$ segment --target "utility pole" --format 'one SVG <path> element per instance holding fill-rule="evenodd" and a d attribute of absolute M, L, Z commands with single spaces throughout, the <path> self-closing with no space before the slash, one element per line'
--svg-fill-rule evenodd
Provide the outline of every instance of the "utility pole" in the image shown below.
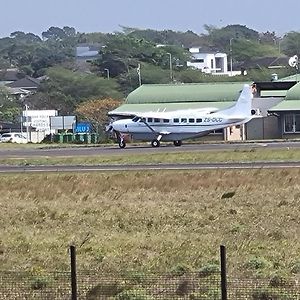
<path fill-rule="evenodd" d="M 138 64 L 137 71 L 139 83 L 139 85 L 140 87 L 142 83 L 141 80 L 141 66 L 142 65 Z"/>
<path fill-rule="evenodd" d="M 25 104 L 25 112 L 26 128 L 26 138 L 28 143 L 29 141 L 29 129 L 28 122 L 29 124 L 28 119 L 28 106 L 29 105 Z"/>
<path fill-rule="evenodd" d="M 167 54 L 169 55 L 169 63 L 170 75 L 170 79 L 172 83 L 173 81 L 173 77 L 172 62 L 172 57 L 171 53 L 168 52 Z"/>
<path fill-rule="evenodd" d="M 230 73 L 232 77 L 233 75 L 233 62 L 232 47 L 232 40 L 235 38 L 230 38 Z"/>

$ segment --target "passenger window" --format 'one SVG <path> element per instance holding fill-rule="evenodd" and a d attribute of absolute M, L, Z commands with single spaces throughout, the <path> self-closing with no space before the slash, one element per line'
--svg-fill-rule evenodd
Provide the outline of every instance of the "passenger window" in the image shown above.
<path fill-rule="evenodd" d="M 182 118 L 181 121 L 181 123 L 187 123 L 187 119 L 186 118 Z"/>
<path fill-rule="evenodd" d="M 148 118 L 148 122 L 151 122 L 149 123 L 153 122 L 153 118 Z"/>
<path fill-rule="evenodd" d="M 157 123 L 161 122 L 160 121 L 160 119 L 156 118 L 154 118 L 154 122 Z"/>
<path fill-rule="evenodd" d="M 146 122 L 146 119 L 145 118 L 141 118 L 140 121 L 141 122 Z"/>
<path fill-rule="evenodd" d="M 201 118 L 197 118 L 196 121 L 196 123 L 201 123 L 202 121 L 202 119 Z"/>
<path fill-rule="evenodd" d="M 173 121 L 175 123 L 179 123 L 179 119 L 178 118 L 174 118 Z"/>
<path fill-rule="evenodd" d="M 195 121 L 195 119 L 189 119 L 189 123 L 194 123 Z"/>
<path fill-rule="evenodd" d="M 165 123 L 169 123 L 169 119 L 163 119 L 164 124 Z"/>

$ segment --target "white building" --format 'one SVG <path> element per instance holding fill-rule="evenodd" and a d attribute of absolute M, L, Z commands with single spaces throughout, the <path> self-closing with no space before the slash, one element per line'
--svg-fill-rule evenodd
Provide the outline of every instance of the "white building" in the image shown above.
<path fill-rule="evenodd" d="M 192 54 L 192 60 L 187 62 L 187 66 L 189 67 L 193 67 L 202 71 L 203 73 L 215 75 L 232 75 L 228 71 L 228 63 L 227 54 L 225 53 L 207 53 L 201 52 L 201 48 L 199 48 L 193 47 L 195 48 L 190 48 L 189 50 Z"/>

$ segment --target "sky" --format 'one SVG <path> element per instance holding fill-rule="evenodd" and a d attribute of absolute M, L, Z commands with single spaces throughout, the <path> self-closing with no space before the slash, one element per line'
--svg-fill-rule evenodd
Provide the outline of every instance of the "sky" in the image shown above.
<path fill-rule="evenodd" d="M 107 32 L 123 31 L 119 25 L 143 29 L 186 31 L 191 30 L 198 34 L 205 33 L 204 24 L 213 25 L 219 28 L 229 25 L 236 24 L 244 25 L 259 32 L 274 31 L 278 37 L 290 31 L 300 31 L 300 0 L 290 0 L 278 1 L 272 0 L 254 0 L 250 1 L 238 0 L 152 0 L 53 0 L 46 1 L 42 0 L 0 0 L 1 13 L 0 24 L 0 37 L 9 36 L 11 32 L 18 31 L 31 32 L 38 35 L 52 26 L 62 27 L 67 26 L 73 27 L 79 32 Z"/>

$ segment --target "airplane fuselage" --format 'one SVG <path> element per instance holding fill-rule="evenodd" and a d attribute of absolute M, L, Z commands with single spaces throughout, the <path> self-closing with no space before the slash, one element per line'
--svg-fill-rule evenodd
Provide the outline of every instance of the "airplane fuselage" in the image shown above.
<path fill-rule="evenodd" d="M 142 118 L 136 117 L 131 120 L 127 119 L 114 122 L 113 128 L 117 131 L 123 133 L 130 133 L 135 140 L 151 140 L 157 137 L 157 132 L 163 133 L 161 140 L 164 141 L 169 141 L 182 140 L 202 136 L 212 131 L 221 129 L 227 126 L 237 125 L 245 119 L 241 117 L 229 118 L 224 116 L 221 114 L 214 113 L 198 116 L 174 116 L 171 118 Z"/>

